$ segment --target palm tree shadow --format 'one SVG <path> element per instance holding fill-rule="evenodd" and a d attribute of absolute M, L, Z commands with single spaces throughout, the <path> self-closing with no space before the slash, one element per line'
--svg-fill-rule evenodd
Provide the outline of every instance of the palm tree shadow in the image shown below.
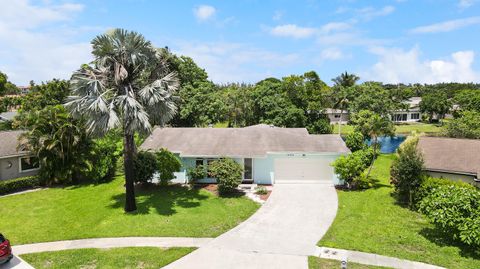
<path fill-rule="evenodd" d="M 429 228 L 424 228 L 418 233 L 422 236 L 431 242 L 441 247 L 446 247 L 451 246 L 458 247 L 460 251 L 460 256 L 467 258 L 480 259 L 480 250 L 472 246 L 465 245 L 460 242 L 453 239 L 451 235 L 441 230 L 436 227 L 432 228 L 433 227 L 427 227 Z"/>
<path fill-rule="evenodd" d="M 150 214 L 152 210 L 155 210 L 157 214 L 168 216 L 172 215 L 176 213 L 175 207 L 187 208 L 191 208 L 200 206 L 202 200 L 206 199 L 210 196 L 200 193 L 199 189 L 192 189 L 178 185 L 162 186 L 151 185 L 147 188 L 136 188 L 136 198 L 137 210 L 131 214 L 134 215 L 143 215 Z M 108 207 L 115 208 L 123 208 L 125 201 L 125 193 L 123 193 L 112 196 L 113 203 Z"/>

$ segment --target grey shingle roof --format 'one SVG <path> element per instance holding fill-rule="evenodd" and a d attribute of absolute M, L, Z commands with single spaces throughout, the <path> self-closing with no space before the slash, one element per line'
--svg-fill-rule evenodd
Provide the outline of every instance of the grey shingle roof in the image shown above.
<path fill-rule="evenodd" d="M 264 156 L 269 152 L 340 153 L 348 153 L 349 151 L 345 144 L 339 135 L 309 135 L 305 128 L 283 128 L 271 127 L 267 125 L 257 125 L 244 128 L 156 128 L 143 144 L 140 149 L 149 150 L 157 150 L 161 148 L 165 148 L 182 156 L 220 156 L 257 157 Z"/>
<path fill-rule="evenodd" d="M 20 136 L 24 131 L 0 131 L 0 158 L 3 157 L 9 156 L 24 155 L 26 152 L 17 151 L 18 144 L 18 139 Z"/>
<path fill-rule="evenodd" d="M 417 147 L 424 157 L 426 170 L 445 172 L 480 175 L 480 140 L 468 139 L 461 139 L 437 137 L 420 137 Z"/>

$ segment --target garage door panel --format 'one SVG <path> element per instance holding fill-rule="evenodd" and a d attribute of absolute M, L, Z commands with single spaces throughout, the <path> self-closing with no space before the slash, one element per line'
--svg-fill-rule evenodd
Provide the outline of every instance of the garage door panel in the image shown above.
<path fill-rule="evenodd" d="M 333 175 L 333 169 L 330 165 L 331 160 L 318 158 L 319 159 L 297 158 L 281 158 L 275 160 L 274 165 L 274 172 L 275 180 L 284 181 L 324 181 L 331 182 Z"/>

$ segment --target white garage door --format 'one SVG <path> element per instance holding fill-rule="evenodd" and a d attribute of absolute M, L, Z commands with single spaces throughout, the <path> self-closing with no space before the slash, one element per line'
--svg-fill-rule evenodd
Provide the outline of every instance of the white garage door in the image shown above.
<path fill-rule="evenodd" d="M 332 182 L 333 176 L 333 169 L 330 165 L 331 160 L 327 159 L 291 158 L 280 158 L 274 160 L 274 171 L 275 183 L 288 183 L 296 181 L 297 182 Z"/>

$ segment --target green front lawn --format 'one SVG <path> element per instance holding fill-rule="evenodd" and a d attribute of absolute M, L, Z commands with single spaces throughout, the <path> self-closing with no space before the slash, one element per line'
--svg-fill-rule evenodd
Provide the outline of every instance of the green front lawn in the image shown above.
<path fill-rule="evenodd" d="M 22 258 L 36 268 L 41 269 L 86 268 L 109 268 L 113 269 L 122 268 L 140 268 L 144 269 L 151 268 L 160 268 L 186 255 L 195 249 L 191 248 L 172 248 L 166 249 L 151 247 L 133 247 L 129 248 L 97 249 L 80 249 L 38 253 L 21 255 Z"/>
<path fill-rule="evenodd" d="M 437 124 L 421 123 L 414 123 L 410 124 L 407 124 L 395 125 L 396 130 L 396 134 L 411 134 L 412 132 L 421 133 L 437 133 L 442 131 L 442 127 L 441 126 Z M 354 126 L 350 125 L 343 125 L 340 127 L 341 129 L 341 134 L 346 134 L 350 133 L 354 131 Z M 335 123 L 333 133 L 334 133 L 338 134 L 339 132 L 339 125 Z"/>
<path fill-rule="evenodd" d="M 428 223 L 424 216 L 401 206 L 397 204 L 391 194 L 393 189 L 389 183 L 389 169 L 394 155 L 383 155 L 378 158 L 372 171 L 372 177 L 378 180 L 377 187 L 364 191 L 338 191 L 339 201 L 339 209 L 336 219 L 325 236 L 318 244 L 322 246 L 362 251 L 434 264 L 450 268 L 475 269 L 480 268 L 480 254 L 474 252 L 467 247 L 456 244 L 441 236 L 434 226 Z"/>
<path fill-rule="evenodd" d="M 308 261 L 309 269 L 336 269 L 341 268 L 341 262 L 336 260 L 327 259 L 323 259 L 316 257 L 312 256 L 308 256 Z M 369 265 L 366 265 L 350 262 L 347 263 L 347 268 L 350 269 L 382 269 L 387 267 L 381 267 Z"/>
<path fill-rule="evenodd" d="M 203 189 L 190 190 L 188 187 L 174 186 L 143 190 L 136 190 L 138 211 L 127 214 L 123 212 L 124 198 L 123 176 L 118 176 L 113 181 L 104 184 L 75 186 L 63 188 L 55 188 L 24 194 L 6 197 L 0 197 L 0 231 L 10 239 L 14 245 L 39 242 L 73 239 L 104 237 L 139 236 L 207 237 L 215 237 L 232 228 L 250 216 L 259 208 L 258 204 L 245 197 L 220 198 Z"/>

